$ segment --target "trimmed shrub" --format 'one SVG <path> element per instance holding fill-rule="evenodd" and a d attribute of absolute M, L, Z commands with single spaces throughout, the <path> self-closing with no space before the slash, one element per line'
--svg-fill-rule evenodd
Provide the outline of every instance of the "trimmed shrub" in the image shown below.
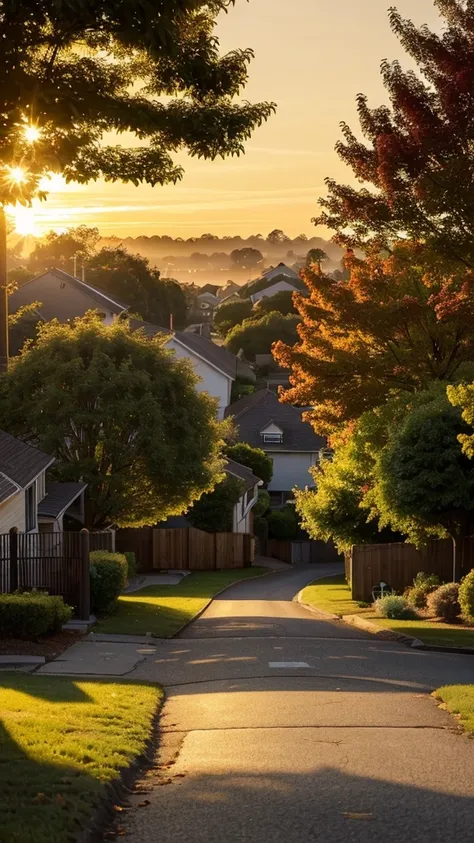
<path fill-rule="evenodd" d="M 257 501 L 252 510 L 254 514 L 254 519 L 262 517 L 270 508 L 270 497 L 269 493 L 265 490 L 258 490 L 258 497 Z"/>
<path fill-rule="evenodd" d="M 404 595 L 411 604 L 420 609 L 425 608 L 427 603 L 427 596 L 442 584 L 439 578 L 436 574 L 426 574 L 420 571 L 413 580 L 413 585 L 405 590 Z"/>
<path fill-rule="evenodd" d="M 28 593 L 4 594 L 0 595 L 0 637 L 36 638 L 44 634 L 60 631 L 63 624 L 67 622 L 72 616 L 72 608 L 64 604 L 63 598 L 59 596 L 52 596 L 37 592 L 26 592 Z"/>
<path fill-rule="evenodd" d="M 396 595 L 387 595 L 377 599 L 374 604 L 375 613 L 380 617 L 391 619 L 412 619 L 416 617 L 416 613 L 405 597 Z"/>
<path fill-rule="evenodd" d="M 128 569 L 127 560 L 124 554 L 98 550 L 90 553 L 91 595 L 91 609 L 99 614 L 112 611 L 115 606 L 117 600 L 127 581 L 127 575 Z"/>
<path fill-rule="evenodd" d="M 459 601 L 463 615 L 467 620 L 472 621 L 474 620 L 474 569 L 464 577 L 459 588 Z"/>
<path fill-rule="evenodd" d="M 136 574 L 137 570 L 136 565 L 136 557 L 134 552 L 124 552 L 124 555 L 127 561 L 127 576 L 128 580 L 132 579 Z"/>
<path fill-rule="evenodd" d="M 461 607 L 459 601 L 459 584 L 453 582 L 442 585 L 437 589 L 428 595 L 427 606 L 429 611 L 433 616 L 441 618 L 444 622 L 454 622 L 461 615 Z"/>
<path fill-rule="evenodd" d="M 271 512 L 267 518 L 270 538 L 285 540 L 291 540 L 296 538 L 298 533 L 298 520 L 293 506 L 289 506 L 282 510 L 276 510 Z"/>

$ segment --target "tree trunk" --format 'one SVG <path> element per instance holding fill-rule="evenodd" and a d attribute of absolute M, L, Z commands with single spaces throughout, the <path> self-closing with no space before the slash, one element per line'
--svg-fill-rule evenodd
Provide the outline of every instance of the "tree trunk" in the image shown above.
<path fill-rule="evenodd" d="M 459 582 L 464 574 L 464 550 L 465 540 L 467 533 L 464 528 L 460 528 L 457 532 L 452 532 L 451 536 L 453 543 L 453 582 Z"/>
<path fill-rule="evenodd" d="M 0 373 L 7 370 L 9 353 L 8 346 L 8 306 L 7 283 L 7 235 L 6 218 L 4 206 L 0 204 Z"/>

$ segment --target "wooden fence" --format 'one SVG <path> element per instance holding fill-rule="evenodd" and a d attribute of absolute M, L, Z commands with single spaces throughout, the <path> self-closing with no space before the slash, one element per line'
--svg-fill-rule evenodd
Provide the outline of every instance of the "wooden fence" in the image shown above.
<path fill-rule="evenodd" d="M 95 549 L 113 550 L 113 533 L 109 531 L 89 534 L 87 530 L 70 532 L 19 533 L 13 530 L 6 534 L 0 534 L 0 593 L 12 593 L 18 590 L 28 591 L 35 589 L 62 596 L 67 604 L 73 606 L 76 614 L 79 618 L 88 620 L 90 615 L 90 588 L 89 551 Z"/>
<path fill-rule="evenodd" d="M 122 552 L 131 551 L 135 553 L 138 570 L 143 571 L 155 569 L 196 570 L 210 570 L 249 567 L 255 558 L 254 537 L 248 534 L 228 533 L 209 533 L 193 528 L 182 528 L 166 529 L 145 527 L 136 529 L 123 529 L 116 532 L 116 549 Z"/>
<path fill-rule="evenodd" d="M 293 565 L 326 563 L 342 561 L 340 556 L 332 543 L 327 543 L 322 541 L 308 540 L 296 541 L 286 540 L 268 539 L 266 543 L 266 551 L 265 555 Z"/>
<path fill-rule="evenodd" d="M 410 585 L 418 572 L 436 573 L 442 581 L 451 581 L 453 576 L 453 546 L 450 539 L 428 541 L 427 545 L 419 549 L 407 543 L 397 543 L 354 546 L 346 559 L 346 576 L 351 584 L 353 600 L 371 601 L 373 587 L 383 581 L 400 593 Z M 465 540 L 463 569 L 460 573 L 464 576 L 474 565 L 474 536 Z"/>

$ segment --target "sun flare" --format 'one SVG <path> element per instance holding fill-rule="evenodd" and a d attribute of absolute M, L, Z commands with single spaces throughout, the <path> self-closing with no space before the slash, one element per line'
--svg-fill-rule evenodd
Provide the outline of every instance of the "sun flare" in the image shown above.
<path fill-rule="evenodd" d="M 20 205 L 15 206 L 7 209 L 13 221 L 15 232 L 23 236 L 31 235 L 36 236 L 40 235 L 40 231 L 35 218 L 35 213 L 33 208 Z"/>

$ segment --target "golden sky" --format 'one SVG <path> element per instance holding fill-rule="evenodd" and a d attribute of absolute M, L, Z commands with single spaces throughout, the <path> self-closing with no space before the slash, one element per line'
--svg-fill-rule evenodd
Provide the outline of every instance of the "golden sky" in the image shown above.
<path fill-rule="evenodd" d="M 324 178 L 328 175 L 346 181 L 350 176 L 333 151 L 342 119 L 357 127 L 355 99 L 358 92 L 367 93 L 375 106 L 385 97 L 379 74 L 380 60 L 400 57 L 407 65 L 404 54 L 388 26 L 387 11 L 390 0 L 274 0 L 237 0 L 236 6 L 220 19 L 218 30 L 223 50 L 250 46 L 256 51 L 245 96 L 252 101 L 273 100 L 278 104 L 278 113 L 252 135 L 245 157 L 205 162 L 179 157 L 187 172 L 179 186 L 154 187 L 96 183 L 86 186 L 54 184 L 49 200 L 29 212 L 21 211 L 18 228 L 25 232 L 34 228 L 36 233 L 81 224 L 98 226 L 103 235 L 165 234 L 188 237 L 210 232 L 220 235 L 266 233 L 277 226 L 293 237 L 302 232 L 311 235 L 314 231 L 310 220 L 317 210 L 317 198 L 325 193 Z M 393 0 L 403 15 L 435 27 L 440 23 L 431 0 Z"/>

